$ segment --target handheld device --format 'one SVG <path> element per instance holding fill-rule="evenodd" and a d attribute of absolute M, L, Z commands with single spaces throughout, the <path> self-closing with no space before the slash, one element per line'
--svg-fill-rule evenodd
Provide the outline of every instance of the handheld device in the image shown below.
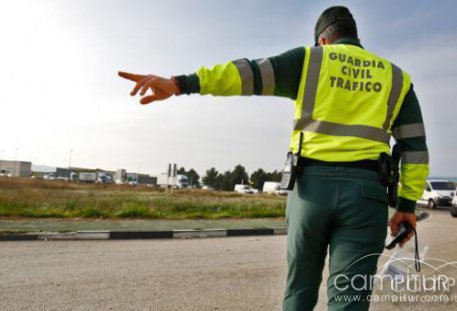
<path fill-rule="evenodd" d="M 413 230 L 412 226 L 408 223 L 407 222 L 403 222 L 399 224 L 399 231 L 397 235 L 395 237 L 385 248 L 389 250 L 392 249 L 405 238 L 409 233 L 413 231 Z"/>
<path fill-rule="evenodd" d="M 406 237 L 410 232 L 414 232 L 415 244 L 415 268 L 418 273 L 421 269 L 418 242 L 417 233 L 414 227 L 412 227 L 409 223 L 405 222 L 401 222 L 399 225 L 399 231 L 397 235 L 385 248 L 389 250 L 392 249 Z"/>
<path fill-rule="evenodd" d="M 303 138 L 303 132 L 300 132 L 299 145 L 297 155 L 292 152 L 288 152 L 284 168 L 282 174 L 280 185 L 280 189 L 285 190 L 293 190 L 297 174 L 298 174 L 298 160 L 301 155 L 302 144 Z"/>
<path fill-rule="evenodd" d="M 292 190 L 294 186 L 295 181 L 297 172 L 296 171 L 297 167 L 296 166 L 297 158 L 292 152 L 288 152 L 287 157 L 282 174 L 282 176 L 281 180 L 280 187 L 283 190 Z"/>

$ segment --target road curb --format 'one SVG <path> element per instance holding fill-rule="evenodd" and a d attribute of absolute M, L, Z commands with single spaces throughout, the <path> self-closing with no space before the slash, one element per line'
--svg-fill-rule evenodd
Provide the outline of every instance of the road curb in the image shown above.
<path fill-rule="evenodd" d="M 58 232 L 40 232 L 18 233 L 0 233 L 0 241 L 31 241 L 42 240 L 46 241 L 51 240 L 62 240 L 66 241 L 75 240 L 124 240 L 147 239 L 186 239 L 201 238 L 224 237 L 258 236 L 287 235 L 287 227 L 280 227 L 278 228 L 249 228 L 227 229 L 213 229 L 191 230 L 175 230 L 153 231 L 94 231 Z M 418 221 L 426 219 L 431 215 L 423 211 L 417 218 Z"/>
<path fill-rule="evenodd" d="M 0 233 L 0 241 L 34 241 L 38 240 L 45 241 L 62 240 L 66 241 L 83 240 L 124 240 L 147 239 L 183 239 L 200 238 L 223 237 L 258 236 L 283 235 L 287 235 L 287 228 L 243 228 L 241 229 L 215 229 L 193 230 L 179 230 L 157 231 L 82 231 L 59 233 L 61 232 L 42 232 L 20 233 Z"/>

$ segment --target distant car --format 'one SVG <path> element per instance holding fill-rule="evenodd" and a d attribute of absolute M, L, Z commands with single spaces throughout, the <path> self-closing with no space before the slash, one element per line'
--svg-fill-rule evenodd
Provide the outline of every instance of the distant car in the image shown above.
<path fill-rule="evenodd" d="M 43 176 L 43 179 L 48 180 L 56 180 L 56 174 L 52 172 L 50 173 L 49 173 Z"/>
<path fill-rule="evenodd" d="M 452 204 L 450 212 L 453 217 L 457 217 L 457 195 L 454 195 L 452 202 Z"/>
<path fill-rule="evenodd" d="M 204 190 L 214 190 L 214 188 L 210 186 L 204 185 L 203 185 L 201 189 Z"/>
<path fill-rule="evenodd" d="M 110 175 L 103 175 L 101 174 L 96 178 L 95 183 L 108 184 L 112 184 L 113 182 L 112 176 Z"/>
<path fill-rule="evenodd" d="M 285 190 L 280 189 L 280 182 L 274 182 L 266 181 L 265 183 L 264 181 L 263 192 L 266 193 L 278 195 L 287 195 L 288 192 Z"/>
<path fill-rule="evenodd" d="M 238 184 L 236 185 L 235 186 L 234 191 L 238 193 L 251 194 L 253 194 L 253 190 L 247 185 L 243 184 Z"/>
<path fill-rule="evenodd" d="M 428 208 L 434 209 L 438 206 L 451 206 L 454 197 L 456 192 L 456 187 L 452 182 L 445 180 L 427 180 L 422 198 L 420 199 L 418 203 L 427 205 Z"/>

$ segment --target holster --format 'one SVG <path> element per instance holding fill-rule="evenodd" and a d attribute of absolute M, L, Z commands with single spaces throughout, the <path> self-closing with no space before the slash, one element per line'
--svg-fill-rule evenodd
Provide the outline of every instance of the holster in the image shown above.
<path fill-rule="evenodd" d="M 378 159 L 378 176 L 381 184 L 387 187 L 388 195 L 388 202 L 390 207 L 396 207 L 398 196 L 399 171 L 400 155 L 401 155 L 399 145 L 394 145 L 391 156 L 386 153 L 381 153 Z"/>

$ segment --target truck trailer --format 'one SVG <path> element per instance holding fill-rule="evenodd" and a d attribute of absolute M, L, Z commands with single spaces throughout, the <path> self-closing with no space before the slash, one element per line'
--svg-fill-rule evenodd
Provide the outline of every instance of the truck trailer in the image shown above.
<path fill-rule="evenodd" d="M 97 173 L 93 172 L 80 172 L 79 175 L 79 182 L 82 183 L 95 183 L 95 182 L 97 178 Z"/>

